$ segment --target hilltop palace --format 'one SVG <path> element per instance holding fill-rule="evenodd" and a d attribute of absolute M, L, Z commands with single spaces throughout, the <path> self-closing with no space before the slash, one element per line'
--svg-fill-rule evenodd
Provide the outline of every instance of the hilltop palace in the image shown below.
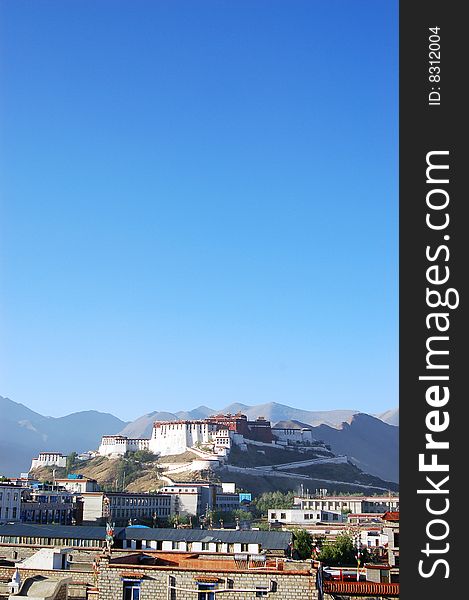
<path fill-rule="evenodd" d="M 122 456 L 128 451 L 148 450 L 160 456 L 177 455 L 189 450 L 212 454 L 221 458 L 228 456 L 233 445 L 237 446 L 242 450 L 247 450 L 247 442 L 260 445 L 293 446 L 318 446 L 322 445 L 313 439 L 311 430 L 307 428 L 298 429 L 272 428 L 271 423 L 262 417 L 250 422 L 245 415 L 239 413 L 235 415 L 215 415 L 201 420 L 157 421 L 153 424 L 152 434 L 150 439 L 141 438 L 135 439 L 120 435 L 106 435 L 102 437 L 98 453 L 111 458 Z"/>

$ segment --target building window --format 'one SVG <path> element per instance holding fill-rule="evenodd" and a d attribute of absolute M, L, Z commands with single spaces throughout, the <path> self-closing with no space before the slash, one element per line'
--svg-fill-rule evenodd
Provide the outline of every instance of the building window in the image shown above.
<path fill-rule="evenodd" d="M 286 513 L 281 513 L 280 516 L 281 519 L 286 519 Z"/>
<path fill-rule="evenodd" d="M 256 586 L 256 598 L 259 597 L 265 597 L 268 595 L 268 591 L 266 587 L 262 587 Z"/>
<path fill-rule="evenodd" d="M 199 590 L 197 598 L 199 600 L 215 600 L 215 594 L 213 591 L 209 591 L 215 589 L 215 584 L 210 583 L 198 583 L 198 590 Z"/>
<path fill-rule="evenodd" d="M 140 600 L 140 581 L 125 581 L 124 579 L 123 586 L 123 600 Z"/>

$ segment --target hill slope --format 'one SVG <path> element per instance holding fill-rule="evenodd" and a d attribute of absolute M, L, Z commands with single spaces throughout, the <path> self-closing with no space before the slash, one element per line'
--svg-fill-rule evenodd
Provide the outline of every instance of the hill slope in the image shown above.
<path fill-rule="evenodd" d="M 331 446 L 332 451 L 336 454 L 346 455 L 363 471 L 389 481 L 399 482 L 399 428 L 388 424 L 372 416 L 360 413 L 353 416 L 350 423 L 346 422 L 338 429 L 326 425 L 322 425 L 313 428 L 315 437 L 324 441 Z"/>

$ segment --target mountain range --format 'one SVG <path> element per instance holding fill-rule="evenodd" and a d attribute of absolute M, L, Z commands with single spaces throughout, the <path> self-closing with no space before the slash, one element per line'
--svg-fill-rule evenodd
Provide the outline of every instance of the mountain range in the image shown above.
<path fill-rule="evenodd" d="M 339 427 L 343 421 L 351 419 L 359 411 L 349 410 L 309 411 L 273 402 L 251 406 L 239 403 L 233 403 L 220 409 L 215 409 L 204 406 L 200 406 L 190 411 L 181 411 L 173 413 L 155 411 L 142 416 L 125 426 L 121 434 L 130 437 L 150 437 L 154 421 L 183 420 L 202 419 L 211 415 L 222 414 L 235 414 L 240 412 L 245 414 L 250 420 L 262 416 L 273 423 L 283 420 L 294 420 L 301 421 L 314 426 L 324 424 L 334 427 Z"/>
<path fill-rule="evenodd" d="M 75 451 L 81 452 L 92 448 L 96 448 L 103 433 L 117 433 L 127 424 L 113 415 L 92 410 L 73 413 L 66 416 L 57 418 L 44 416 L 30 409 L 24 405 L 0 396 L 0 474 L 13 476 L 28 470 L 31 463 L 31 459 L 41 451 L 59 451 L 65 454 Z"/>
<path fill-rule="evenodd" d="M 31 458 L 41 451 L 81 452 L 97 448 L 102 435 L 119 433 L 131 437 L 150 437 L 153 422 L 157 420 L 172 420 L 201 419 L 210 415 L 242 412 L 252 419 L 262 416 L 274 424 L 279 423 L 283 426 L 306 427 L 313 429 L 315 437 L 328 443 L 334 453 L 347 455 L 361 470 L 389 481 L 398 482 L 398 408 L 375 416 L 352 410 L 309 411 L 273 402 L 251 406 L 235 403 L 216 410 L 202 405 L 192 410 L 172 413 L 156 411 L 144 415 L 131 422 L 124 422 L 111 414 L 94 411 L 83 411 L 57 418 L 44 416 L 21 404 L 0 396 L 0 474 L 14 475 L 29 469 Z"/>

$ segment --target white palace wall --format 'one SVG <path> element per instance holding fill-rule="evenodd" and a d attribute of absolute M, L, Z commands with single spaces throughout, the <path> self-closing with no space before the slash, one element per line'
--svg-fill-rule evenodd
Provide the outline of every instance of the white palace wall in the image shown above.
<path fill-rule="evenodd" d="M 217 430 L 217 425 L 209 423 L 185 422 L 178 423 L 172 422 L 160 423 L 154 426 L 149 448 L 153 452 L 163 456 L 180 454 L 184 452 L 188 449 L 199 444 L 201 445 L 211 443 Z"/>
<path fill-rule="evenodd" d="M 101 456 L 123 456 L 128 451 L 149 450 L 149 439 L 128 438 L 124 436 L 103 436 L 98 451 Z"/>

